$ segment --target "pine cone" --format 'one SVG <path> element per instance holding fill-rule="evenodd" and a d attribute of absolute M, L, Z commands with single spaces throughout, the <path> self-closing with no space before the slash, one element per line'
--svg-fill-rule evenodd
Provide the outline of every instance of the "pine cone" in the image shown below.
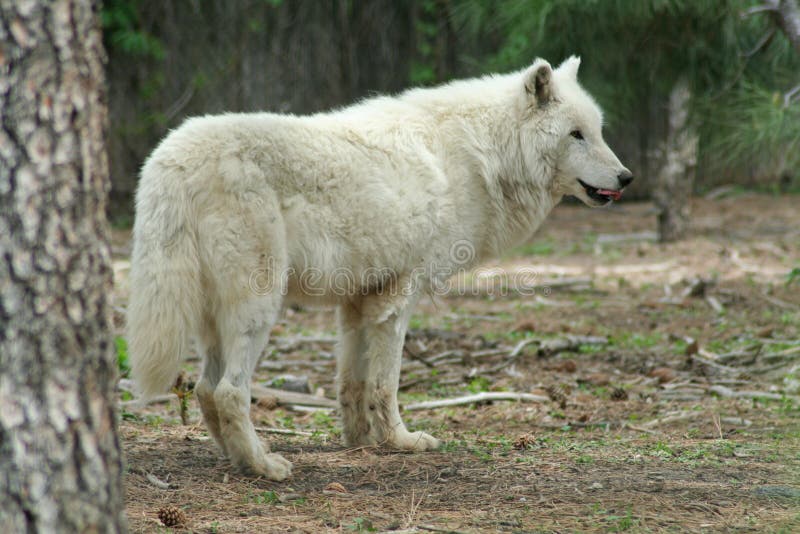
<path fill-rule="evenodd" d="M 546 387 L 545 390 L 550 398 L 555 402 L 563 409 L 566 407 L 566 403 L 567 399 L 571 392 L 571 388 L 569 386 L 562 384 L 552 385 Z"/>
<path fill-rule="evenodd" d="M 172 506 L 168 506 L 161 508 L 158 512 L 158 517 L 162 524 L 167 527 L 178 527 L 184 525 L 186 522 L 186 517 L 185 513 L 182 509 Z"/>
<path fill-rule="evenodd" d="M 531 433 L 527 433 L 519 436 L 513 443 L 513 447 L 518 450 L 524 450 L 529 448 L 535 444 L 536 440 L 535 436 Z"/>
<path fill-rule="evenodd" d="M 615 387 L 612 391 L 610 396 L 612 400 L 619 401 L 628 400 L 628 395 L 627 391 L 619 387 Z"/>

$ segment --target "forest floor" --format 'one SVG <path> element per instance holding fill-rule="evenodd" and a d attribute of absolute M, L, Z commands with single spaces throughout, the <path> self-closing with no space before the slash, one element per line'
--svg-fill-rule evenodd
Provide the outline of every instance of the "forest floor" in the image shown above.
<path fill-rule="evenodd" d="M 158 510 L 168 505 L 182 509 L 187 519 L 178 532 L 522 532 L 693 531 L 800 532 L 800 279 L 788 285 L 789 273 L 800 264 L 800 197 L 742 193 L 717 199 L 695 199 L 692 238 L 672 245 L 654 243 L 655 215 L 651 204 L 626 202 L 598 211 L 575 205 L 560 205 L 531 242 L 489 265 L 510 274 L 527 268 L 538 276 L 534 294 L 485 290 L 470 296 L 445 295 L 424 298 L 411 321 L 401 383 L 402 405 L 485 392 L 520 392 L 548 397 L 543 402 L 492 402 L 403 412 L 410 429 L 425 430 L 446 442 L 438 452 L 408 453 L 342 446 L 337 410 L 312 410 L 265 396 L 253 403 L 252 419 L 272 448 L 295 464 L 291 478 L 281 483 L 238 473 L 218 452 L 202 424 L 198 406 L 190 397 L 184 425 L 177 397 L 141 408 L 124 403 L 120 432 L 127 462 L 126 505 L 132 532 L 170 531 L 159 523 Z M 256 377 L 259 385 L 286 374 L 307 378 L 312 394 L 335 398 L 334 317 L 329 309 L 291 308 L 277 326 Z M 124 308 L 129 232 L 114 233 L 117 310 Z M 196 380 L 200 363 L 191 359 L 184 366 L 188 381 Z M 284 376 L 272 386 L 287 386 L 293 378 Z"/>

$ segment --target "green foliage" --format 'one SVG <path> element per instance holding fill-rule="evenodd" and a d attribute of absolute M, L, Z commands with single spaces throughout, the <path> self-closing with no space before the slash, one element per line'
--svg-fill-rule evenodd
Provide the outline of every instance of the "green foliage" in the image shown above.
<path fill-rule="evenodd" d="M 285 415 L 276 417 L 277 422 L 281 425 L 282 428 L 293 430 L 295 427 L 294 419 L 291 415 L 287 414 Z"/>
<path fill-rule="evenodd" d="M 429 85 L 437 81 L 434 65 L 435 61 L 435 40 L 439 31 L 435 20 L 436 8 L 436 2 L 432 0 L 421 0 L 419 8 L 421 14 L 414 19 L 414 27 L 417 37 L 417 53 L 419 57 L 412 60 L 409 74 L 410 82 L 414 85 Z"/>
<path fill-rule="evenodd" d="M 130 371 L 127 343 L 125 339 L 120 336 L 116 336 L 114 340 L 116 350 L 118 369 L 121 377 L 127 377 Z"/>
<path fill-rule="evenodd" d="M 114 48 L 132 56 L 162 60 L 164 56 L 164 50 L 162 42 L 157 38 L 141 29 L 139 10 L 139 2 L 135 0 L 109 0 L 103 3 L 101 14 L 101 20 L 106 48 Z"/>
<path fill-rule="evenodd" d="M 795 267 L 787 276 L 787 280 L 786 284 L 789 285 L 796 284 L 800 284 L 800 267 Z"/>
<path fill-rule="evenodd" d="M 763 38 L 775 25 L 768 16 L 741 17 L 741 13 L 755 2 L 742 0 L 462 0 L 454 12 L 458 25 L 476 39 L 501 42 L 497 50 L 482 57 L 487 70 L 503 70 L 527 66 L 534 57 L 545 57 L 556 63 L 572 54 L 582 55 L 581 80 L 605 108 L 608 122 L 617 135 L 633 139 L 649 149 L 658 148 L 658 134 L 664 127 L 663 108 L 673 87 L 678 79 L 687 79 L 693 92 L 692 118 L 700 136 L 700 157 L 706 173 L 719 172 L 745 165 L 760 165 L 760 170 L 791 169 L 800 163 L 800 150 L 792 149 L 800 143 L 800 103 L 785 105 L 783 93 L 799 82 L 800 59 L 780 31 L 762 47 Z"/>
<path fill-rule="evenodd" d="M 347 530 L 355 532 L 376 532 L 377 530 L 369 519 L 361 517 L 358 517 L 353 520 L 353 523 L 347 526 Z"/>
<path fill-rule="evenodd" d="M 273 491 L 263 491 L 263 492 L 253 494 L 252 493 L 248 495 L 248 502 L 256 504 L 276 504 L 280 502 L 280 498 L 277 492 Z"/>
<path fill-rule="evenodd" d="M 653 456 L 663 458 L 672 458 L 675 454 L 672 448 L 666 443 L 662 441 L 658 441 L 652 448 L 649 453 Z"/>
<path fill-rule="evenodd" d="M 702 118 L 700 125 L 701 140 L 705 141 L 704 151 L 714 154 L 713 167 L 722 171 L 728 168 L 748 162 L 758 162 L 768 167 L 793 168 L 800 164 L 800 151 L 790 149 L 800 141 L 800 105 L 785 105 L 782 93 L 774 88 L 748 81 L 742 82 L 732 89 L 720 95 L 718 99 L 706 99 L 698 101 L 698 113 Z"/>
<path fill-rule="evenodd" d="M 538 240 L 524 246 L 520 247 L 513 252 L 527 256 L 538 255 L 543 256 L 552 255 L 555 251 L 556 247 L 554 242 L 549 240 Z"/>
<path fill-rule="evenodd" d="M 486 377 L 482 376 L 477 376 L 472 379 L 466 388 L 473 393 L 478 393 L 488 391 L 491 385 L 491 380 Z"/>

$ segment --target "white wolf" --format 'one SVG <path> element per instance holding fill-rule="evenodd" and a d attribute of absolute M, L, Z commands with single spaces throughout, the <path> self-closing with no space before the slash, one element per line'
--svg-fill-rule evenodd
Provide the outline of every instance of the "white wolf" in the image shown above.
<path fill-rule="evenodd" d="M 396 403 L 401 356 L 408 320 L 419 294 L 428 291 L 442 276 L 496 254 L 530 236 L 564 195 L 574 195 L 592 207 L 617 199 L 633 177 L 603 141 L 601 110 L 577 82 L 578 58 L 571 57 L 555 70 L 543 59 L 518 72 L 450 83 L 436 88 L 410 90 L 395 97 L 376 97 L 337 111 L 307 116 L 269 114 L 230 114 L 191 119 L 168 136 L 145 162 L 137 192 L 127 329 L 133 374 L 145 396 L 165 390 L 173 383 L 189 341 L 194 337 L 206 363 L 195 391 L 209 432 L 234 464 L 279 481 L 290 475 L 291 464 L 260 441 L 249 418 L 251 375 L 284 303 L 300 300 L 336 305 L 339 330 L 338 391 L 346 442 L 351 445 L 382 445 L 409 450 L 434 449 L 440 442 L 426 433 L 407 431 Z M 454 249 L 467 244 L 468 255 Z M 346 273 L 347 291 L 340 286 Z"/>

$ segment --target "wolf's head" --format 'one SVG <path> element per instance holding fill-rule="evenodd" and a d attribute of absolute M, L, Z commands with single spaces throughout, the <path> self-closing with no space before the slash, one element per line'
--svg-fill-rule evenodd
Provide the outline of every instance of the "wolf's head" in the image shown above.
<path fill-rule="evenodd" d="M 634 176 L 619 160 L 604 141 L 602 134 L 602 112 L 594 100 L 578 83 L 577 76 L 580 59 L 573 56 L 563 62 L 557 69 L 553 70 L 548 62 L 540 59 L 524 72 L 523 119 L 521 130 L 521 140 L 525 158 L 542 158 L 542 147 L 547 147 L 548 159 L 546 163 L 555 169 L 551 190 L 558 195 L 574 195 L 590 206 L 600 206 L 619 199 L 624 188 L 632 182 Z M 529 167 L 537 162 L 528 162 Z"/>

